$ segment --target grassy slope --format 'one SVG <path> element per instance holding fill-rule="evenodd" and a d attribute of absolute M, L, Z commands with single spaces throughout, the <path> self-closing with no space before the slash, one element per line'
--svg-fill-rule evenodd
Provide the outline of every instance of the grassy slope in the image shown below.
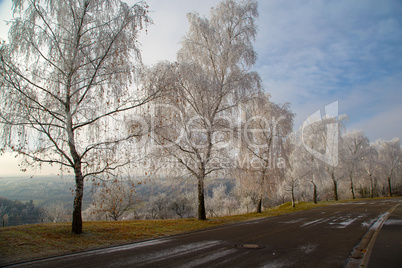
<path fill-rule="evenodd" d="M 188 232 L 238 222 L 280 215 L 313 208 L 330 204 L 334 202 L 322 202 L 318 204 L 308 203 L 300 203 L 294 208 L 291 207 L 290 203 L 268 210 L 260 214 L 254 213 L 233 216 L 212 218 L 206 221 L 199 221 L 195 219 L 167 220 L 145 220 L 113 222 L 85 222 L 83 227 L 84 233 L 80 235 L 75 235 L 71 233 L 71 223 L 63 223 L 28 225 L 0 228 L 0 265 L 2 264 L 18 262 L 65 254 L 99 248 L 130 243 L 132 242 Z"/>

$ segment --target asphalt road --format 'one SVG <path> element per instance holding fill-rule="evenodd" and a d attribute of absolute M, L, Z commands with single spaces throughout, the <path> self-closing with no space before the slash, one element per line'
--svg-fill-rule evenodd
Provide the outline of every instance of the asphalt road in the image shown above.
<path fill-rule="evenodd" d="M 389 210 L 402 202 L 402 198 L 390 200 L 373 200 L 333 205 L 302 212 L 240 224 L 233 225 L 192 233 L 116 247 L 75 254 L 22 264 L 23 267 L 168 267 L 319 267 L 345 267 L 348 263 L 353 250 L 360 242 L 371 226 Z M 374 264 L 369 267 L 379 267 Z"/>

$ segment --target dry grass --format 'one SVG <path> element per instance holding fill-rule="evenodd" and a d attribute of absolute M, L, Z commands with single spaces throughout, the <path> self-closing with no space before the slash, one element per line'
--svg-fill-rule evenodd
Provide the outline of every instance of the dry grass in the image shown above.
<path fill-rule="evenodd" d="M 71 223 L 55 223 L 17 226 L 0 228 L 0 265 L 3 264 L 19 262 L 36 259 L 105 247 L 130 243 L 138 241 L 215 227 L 221 225 L 275 216 L 332 204 L 334 202 L 323 202 L 318 204 L 308 203 L 300 203 L 294 208 L 288 203 L 266 211 L 260 214 L 254 213 L 233 216 L 212 218 L 206 221 L 201 221 L 194 219 L 166 220 L 145 220 L 113 222 L 84 222 L 83 227 L 84 232 L 80 235 L 71 234 Z"/>

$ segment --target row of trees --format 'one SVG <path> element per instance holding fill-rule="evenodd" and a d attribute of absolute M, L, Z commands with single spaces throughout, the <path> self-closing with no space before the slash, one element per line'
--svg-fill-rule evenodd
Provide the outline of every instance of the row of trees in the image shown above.
<path fill-rule="evenodd" d="M 285 180 L 282 185 L 290 191 L 294 203 L 296 191 L 300 195 L 306 194 L 309 184 L 312 189 L 312 200 L 317 203 L 318 187 L 322 189 L 331 189 L 332 194 L 331 199 L 338 200 L 341 193 L 343 198 L 370 197 L 387 195 L 392 197 L 394 193 L 401 194 L 402 174 L 400 142 L 399 137 L 388 141 L 380 140 L 371 143 L 362 130 L 349 131 L 340 136 L 344 118 L 340 117 L 336 121 L 337 132 L 336 142 L 328 142 L 328 120 L 323 120 L 311 125 L 307 131 L 311 131 L 303 142 L 300 136 L 292 137 L 292 143 L 289 155 L 289 166 L 286 172 Z M 326 151 L 329 158 L 337 161 L 329 164 L 320 158 L 321 154 L 315 155 L 305 148 L 306 142 L 310 148 L 314 148 L 318 151 Z"/>
<path fill-rule="evenodd" d="M 255 21 L 258 16 L 258 4 L 256 0 L 249 0 L 238 3 L 232 0 L 224 0 L 213 9 L 208 18 L 195 13 L 188 14 L 190 27 L 182 42 L 175 62 L 162 62 L 152 67 L 142 66 L 138 45 L 138 35 L 151 21 L 148 15 L 148 6 L 142 1 L 131 7 L 119 0 L 89 0 L 67 1 L 46 0 L 42 1 L 15 1 L 14 15 L 9 34 L 10 43 L 2 43 L 0 50 L 1 100 L 0 113 L 2 152 L 10 150 L 25 156 L 25 166 L 46 164 L 59 165 L 62 173 L 74 173 L 75 179 L 72 231 L 78 234 L 82 232 L 82 204 L 85 178 L 97 185 L 96 194 L 102 201 L 94 210 L 104 213 L 107 203 L 110 218 L 116 219 L 135 202 L 135 183 L 125 181 L 127 171 L 146 174 L 157 171 L 171 177 L 197 179 L 197 215 L 200 220 L 206 219 L 205 180 L 212 177 L 238 177 L 241 181 L 245 192 L 257 201 L 257 211 L 261 211 L 264 196 L 275 193 L 283 178 L 290 178 L 294 184 L 303 177 L 310 177 L 317 197 L 317 183 L 326 171 L 335 183 L 341 178 L 334 160 L 335 147 L 326 146 L 325 142 L 334 143 L 339 137 L 333 137 L 316 146 L 320 131 L 311 130 L 301 144 L 308 145 L 309 153 L 298 152 L 302 147 L 289 136 L 292 130 L 294 116 L 288 106 L 272 103 L 262 89 L 260 76 L 253 69 L 257 57 L 252 45 L 256 35 Z M 329 154 L 330 164 L 325 167 L 312 152 L 333 148 Z M 355 183 L 357 170 L 353 167 L 350 174 L 351 181 Z M 321 127 L 324 132 L 335 123 L 331 122 Z M 397 171 L 390 174 L 390 185 Z"/>
<path fill-rule="evenodd" d="M 336 166 L 332 166 L 315 157 L 305 147 L 301 141 L 301 137 L 289 135 L 281 155 L 282 160 L 278 161 L 271 156 L 262 158 L 266 164 L 261 165 L 261 159 L 256 157 L 250 162 L 242 161 L 245 157 L 243 153 L 239 159 L 231 159 L 238 164 L 227 170 L 227 175 L 231 174 L 230 179 L 215 179 L 210 177 L 206 180 L 205 195 L 205 208 L 207 217 L 223 216 L 256 211 L 261 212 L 263 208 L 274 206 L 290 201 L 294 207 L 298 201 L 312 201 L 316 203 L 320 200 L 333 200 L 402 195 L 402 179 L 400 143 L 398 138 L 387 141 L 379 140 L 370 143 L 362 131 L 350 131 L 339 136 L 338 143 L 339 153 Z M 138 193 L 133 191 L 136 187 L 132 185 L 124 190 L 109 188 L 109 196 L 116 196 L 113 200 L 104 197 L 100 198 L 98 191 L 94 191 L 94 204 L 85 212 L 87 220 L 153 219 L 180 218 L 196 217 L 198 204 L 195 192 L 197 187 L 190 181 L 180 180 L 176 178 L 171 178 L 166 181 L 160 178 L 155 178 L 146 186 L 141 186 Z M 321 141 L 314 139 L 315 148 L 322 147 Z M 134 192 L 135 202 L 130 203 Z M 146 192 L 143 187 L 149 188 Z M 105 188 L 101 188 L 103 193 Z"/>
<path fill-rule="evenodd" d="M 111 206 L 106 206 L 104 201 L 94 200 L 94 204 L 84 211 L 84 219 L 100 221 L 109 220 L 123 220 L 154 219 L 189 218 L 193 218 L 197 216 L 197 209 L 198 205 L 196 192 L 193 190 L 196 188 L 191 188 L 186 191 L 179 191 L 171 193 L 165 192 L 160 192 L 150 196 L 148 200 L 144 200 L 142 195 L 137 195 L 139 201 L 132 204 L 129 210 L 120 209 L 119 217 L 111 217 L 116 214 Z M 228 185 L 222 183 L 211 188 L 211 195 L 207 194 L 205 200 L 207 216 L 211 217 L 216 216 L 223 216 L 251 212 L 256 205 L 246 196 L 239 196 L 238 187 L 228 190 Z M 101 210 L 97 209 L 102 202 L 104 209 Z"/>

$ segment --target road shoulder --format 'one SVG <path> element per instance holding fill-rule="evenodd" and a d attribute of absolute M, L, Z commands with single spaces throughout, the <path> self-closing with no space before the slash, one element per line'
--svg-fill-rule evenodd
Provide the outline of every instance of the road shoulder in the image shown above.
<path fill-rule="evenodd" d="M 352 252 L 346 267 L 349 268 L 367 267 L 376 242 L 378 236 L 384 224 L 385 224 L 392 213 L 399 205 L 399 203 L 391 208 L 386 212 L 378 217 L 378 219 L 374 222 L 370 228 L 362 238 L 358 245 L 354 248 Z M 377 266 L 372 266 L 375 267 Z"/>
<path fill-rule="evenodd" d="M 371 255 L 368 261 L 368 267 L 372 268 L 379 267 L 402 267 L 402 259 L 401 255 L 402 249 L 402 206 L 400 205 L 395 208 L 384 223 L 380 231 L 379 232 L 372 250 Z"/>

